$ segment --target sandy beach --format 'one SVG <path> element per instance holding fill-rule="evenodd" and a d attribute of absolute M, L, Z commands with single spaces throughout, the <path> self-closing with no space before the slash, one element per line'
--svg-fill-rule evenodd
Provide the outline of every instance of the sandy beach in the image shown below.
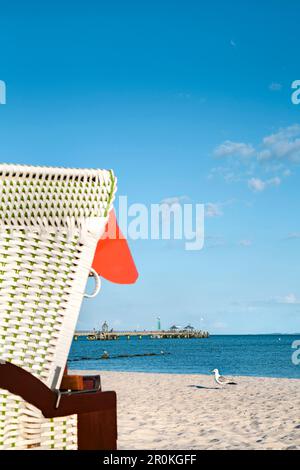
<path fill-rule="evenodd" d="M 234 377 L 237 385 L 220 387 L 213 381 L 213 376 L 116 372 L 76 371 L 77 374 L 101 373 L 103 390 L 116 390 L 118 395 L 118 418 L 119 436 L 118 445 L 119 449 L 284 449 L 300 449 L 300 380 L 295 379 L 243 377 Z"/>

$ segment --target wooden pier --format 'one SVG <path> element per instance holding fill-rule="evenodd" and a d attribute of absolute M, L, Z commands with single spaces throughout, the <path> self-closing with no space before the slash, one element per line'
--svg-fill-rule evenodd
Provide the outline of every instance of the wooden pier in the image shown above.
<path fill-rule="evenodd" d="M 210 333 L 200 330 L 175 330 L 177 331 L 169 330 L 155 330 L 153 331 L 79 331 L 75 332 L 74 339 L 76 340 L 80 337 L 84 337 L 90 340 L 117 340 L 121 337 L 126 337 L 129 341 L 132 337 L 136 337 L 139 339 L 143 339 L 144 337 L 148 337 L 152 339 L 171 339 L 178 338 L 183 339 L 208 338 Z"/>

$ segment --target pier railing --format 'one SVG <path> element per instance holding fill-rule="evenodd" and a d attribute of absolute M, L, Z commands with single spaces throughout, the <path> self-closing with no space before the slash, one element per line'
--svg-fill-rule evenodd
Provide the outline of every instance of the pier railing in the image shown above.
<path fill-rule="evenodd" d="M 147 330 L 139 331 L 129 331 L 123 330 L 113 331 L 92 331 L 76 331 L 74 337 L 75 340 L 81 337 L 85 337 L 90 340 L 115 340 L 125 336 L 128 340 L 132 337 L 138 337 L 140 340 L 144 337 L 149 337 L 153 339 L 165 339 L 184 338 L 188 339 L 197 338 L 205 338 L 209 337 L 209 333 L 207 331 L 197 330 L 161 330 L 145 331 Z"/>

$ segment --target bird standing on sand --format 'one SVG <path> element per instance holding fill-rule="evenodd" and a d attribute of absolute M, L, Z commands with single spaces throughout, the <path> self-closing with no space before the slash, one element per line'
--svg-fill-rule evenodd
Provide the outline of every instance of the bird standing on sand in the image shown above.
<path fill-rule="evenodd" d="M 217 384 L 222 385 L 237 385 L 236 383 L 231 381 L 227 378 L 221 375 L 220 374 L 218 369 L 215 369 L 210 372 L 214 373 L 214 378 Z"/>

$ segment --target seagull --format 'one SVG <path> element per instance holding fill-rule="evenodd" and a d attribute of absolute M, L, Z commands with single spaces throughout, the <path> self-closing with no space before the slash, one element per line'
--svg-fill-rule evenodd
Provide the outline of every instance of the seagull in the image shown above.
<path fill-rule="evenodd" d="M 236 383 L 231 381 L 227 378 L 221 375 L 220 374 L 218 369 L 215 369 L 210 372 L 214 373 L 214 377 L 217 384 L 222 385 L 237 385 Z"/>
<path fill-rule="evenodd" d="M 109 355 L 107 351 L 105 350 L 104 350 L 102 355 L 101 358 L 102 359 L 109 359 Z"/>

